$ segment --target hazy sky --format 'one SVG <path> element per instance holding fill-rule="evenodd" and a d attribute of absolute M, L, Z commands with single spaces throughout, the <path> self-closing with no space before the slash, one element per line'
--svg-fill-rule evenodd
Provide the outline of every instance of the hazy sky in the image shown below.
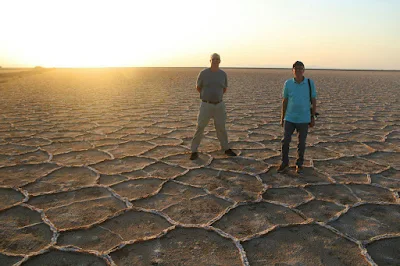
<path fill-rule="evenodd" d="M 30 67 L 34 66 L 55 67 L 147 66 L 208 66 L 210 53 L 216 52 L 221 54 L 223 67 L 290 67 L 295 60 L 302 60 L 308 68 L 383 69 L 400 69 L 400 1 L 396 0 L 266 0 L 125 0 L 0 0 L 0 67 Z"/>

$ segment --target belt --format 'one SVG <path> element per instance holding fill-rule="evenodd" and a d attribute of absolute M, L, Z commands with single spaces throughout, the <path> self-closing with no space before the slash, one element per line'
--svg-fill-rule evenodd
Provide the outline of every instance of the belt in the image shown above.
<path fill-rule="evenodd" d="M 202 100 L 202 102 L 203 102 L 216 105 L 217 104 L 218 104 L 223 101 L 214 102 L 210 101 Z"/>

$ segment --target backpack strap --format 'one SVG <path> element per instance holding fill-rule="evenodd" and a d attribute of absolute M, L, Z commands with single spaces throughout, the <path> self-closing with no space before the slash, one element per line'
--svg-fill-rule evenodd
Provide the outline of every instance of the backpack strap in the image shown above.
<path fill-rule="evenodd" d="M 309 92 L 310 103 L 312 104 L 312 97 L 311 99 L 312 95 L 311 88 L 310 79 L 308 78 Z"/>

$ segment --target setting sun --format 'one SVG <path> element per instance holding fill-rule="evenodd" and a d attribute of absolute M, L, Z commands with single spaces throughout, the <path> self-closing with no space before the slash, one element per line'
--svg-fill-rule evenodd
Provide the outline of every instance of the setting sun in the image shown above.
<path fill-rule="evenodd" d="M 132 1 L 116 0 L 84 1 L 17 0 L 3 1 L 0 13 L 0 22 L 3 26 L 0 38 L 0 66 L 19 67 L 29 67 L 38 66 L 51 67 L 184 66 L 206 66 L 209 53 L 218 52 L 222 54 L 222 65 L 234 67 L 288 67 L 293 60 L 301 58 L 316 68 L 400 69 L 399 33 L 397 29 L 397 16 L 395 12 L 399 4 L 395 1 L 388 1 L 367 5 L 361 2 L 337 4 L 323 0 L 312 6 L 307 2 L 299 6 L 297 1 L 269 1 L 253 0 L 249 1 L 205 0 L 200 3 L 192 1 L 175 0 L 167 1 Z M 374 11 L 374 18 L 363 15 Z"/>
<path fill-rule="evenodd" d="M 145 19 L 146 13 L 135 12 L 146 8 L 145 4 L 121 5 L 108 4 L 104 2 L 80 1 L 65 2 L 62 4 L 49 1 L 45 3 L 46 9 L 40 9 L 39 5 L 35 2 L 26 2 L 29 8 L 21 10 L 24 23 L 21 21 L 14 27 L 18 28 L 10 33 L 13 37 L 13 46 L 10 54 L 21 60 L 23 64 L 36 64 L 48 67 L 90 67 L 113 66 L 128 66 L 151 65 L 156 58 L 154 51 L 157 51 L 157 47 L 165 47 L 165 43 L 161 46 L 157 39 L 164 39 L 168 36 L 161 36 L 154 28 L 160 26 L 158 21 L 154 20 L 150 21 Z M 46 8 L 53 11 L 47 13 Z M 22 31 L 26 34 L 17 34 Z M 33 10 L 39 12 L 31 12 Z"/>

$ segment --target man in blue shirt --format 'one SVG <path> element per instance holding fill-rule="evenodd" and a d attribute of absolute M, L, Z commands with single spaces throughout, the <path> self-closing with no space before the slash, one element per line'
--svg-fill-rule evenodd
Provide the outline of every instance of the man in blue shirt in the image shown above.
<path fill-rule="evenodd" d="M 315 125 L 316 103 L 316 91 L 314 82 L 310 79 L 304 77 L 305 68 L 303 63 L 297 60 L 293 65 L 292 70 L 294 78 L 287 80 L 284 85 L 283 92 L 282 110 L 281 117 L 281 124 L 284 128 L 284 135 L 282 140 L 281 155 L 281 159 L 282 161 L 277 171 L 282 172 L 289 166 L 289 147 L 294 130 L 297 130 L 298 140 L 296 167 L 296 172 L 300 174 L 303 170 L 304 155 L 306 146 L 306 140 L 308 132 L 308 126 L 312 127 Z M 309 83 L 311 87 L 311 100 L 310 97 L 310 92 Z M 312 107 L 310 111 L 310 101 Z"/>

